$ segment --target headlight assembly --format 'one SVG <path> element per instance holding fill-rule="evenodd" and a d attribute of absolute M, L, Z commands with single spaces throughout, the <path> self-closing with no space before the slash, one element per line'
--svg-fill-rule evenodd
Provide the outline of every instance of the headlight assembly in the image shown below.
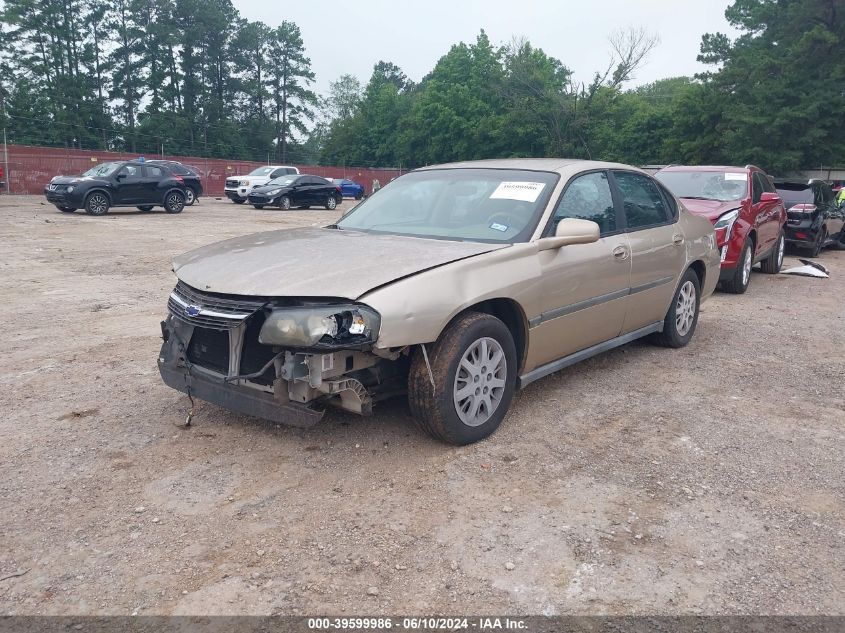
<path fill-rule="evenodd" d="M 732 227 L 738 218 L 739 213 L 739 209 L 730 211 L 720 216 L 714 224 L 714 230 L 724 229 L 726 237 L 730 236 Z"/>
<path fill-rule="evenodd" d="M 274 309 L 266 319 L 259 333 L 259 343 L 294 348 L 318 348 L 329 349 L 358 346 L 373 343 L 377 339 L 380 326 L 380 315 L 367 305 L 316 306 Z"/>
<path fill-rule="evenodd" d="M 247 180 L 242 180 L 240 181 L 239 182 L 239 186 L 245 187 L 249 186 L 249 181 Z"/>
<path fill-rule="evenodd" d="M 278 195 L 280 192 L 281 194 L 281 189 L 279 188 L 280 189 L 275 189 L 268 192 L 267 193 L 268 196 L 271 197 Z"/>
<path fill-rule="evenodd" d="M 74 186 L 68 186 L 66 190 L 68 194 L 69 193 L 72 193 L 74 190 L 75 189 Z"/>

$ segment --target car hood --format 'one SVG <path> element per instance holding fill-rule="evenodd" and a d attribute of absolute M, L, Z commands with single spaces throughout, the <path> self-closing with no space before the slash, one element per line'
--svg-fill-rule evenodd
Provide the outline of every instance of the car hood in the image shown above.
<path fill-rule="evenodd" d="M 284 192 L 290 192 L 290 186 L 268 185 L 261 185 L 254 187 L 250 190 L 250 193 L 258 193 L 265 194 L 271 191 L 278 189 Z"/>
<path fill-rule="evenodd" d="M 684 205 L 691 213 L 705 217 L 714 222 L 722 215 L 727 212 L 741 207 L 741 200 L 727 201 L 723 201 L 704 199 L 698 199 L 680 198 Z"/>
<path fill-rule="evenodd" d="M 260 233 L 231 239 L 197 249 L 175 258 L 172 268 L 180 280 L 198 290 L 227 294 L 269 297 L 340 297 L 354 300 L 371 290 L 404 277 L 451 262 L 503 248 L 509 245 L 451 241 L 377 234 L 321 228 L 300 228 Z"/>
<path fill-rule="evenodd" d="M 57 176 L 51 179 L 50 184 L 63 184 L 61 185 L 75 184 L 81 182 L 88 182 L 99 181 L 104 180 L 100 178 L 96 178 L 85 176 Z"/>

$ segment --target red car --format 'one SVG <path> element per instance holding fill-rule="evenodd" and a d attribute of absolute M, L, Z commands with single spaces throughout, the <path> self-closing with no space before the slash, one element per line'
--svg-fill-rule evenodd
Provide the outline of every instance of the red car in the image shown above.
<path fill-rule="evenodd" d="M 751 277 L 752 266 L 759 262 L 764 273 L 777 274 L 782 266 L 785 244 L 784 231 L 787 215 L 784 205 L 771 180 L 763 170 L 752 165 L 744 167 L 716 166 L 678 166 L 672 165 L 658 171 L 655 176 L 680 199 L 689 211 L 708 218 L 713 222 L 721 255 L 721 286 L 725 291 L 740 294 L 747 290 Z"/>

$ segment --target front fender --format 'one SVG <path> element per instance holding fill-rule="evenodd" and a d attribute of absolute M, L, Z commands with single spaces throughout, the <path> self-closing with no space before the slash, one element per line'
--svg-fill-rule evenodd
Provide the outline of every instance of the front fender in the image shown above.
<path fill-rule="evenodd" d="M 540 283 L 541 272 L 535 243 L 524 243 L 460 260 L 404 278 L 363 295 L 359 301 L 372 307 L 380 313 L 382 320 L 376 347 L 384 349 L 435 341 L 443 330 L 456 315 L 471 306 L 488 299 L 509 299 L 517 303 L 528 319 L 539 313 Z"/>

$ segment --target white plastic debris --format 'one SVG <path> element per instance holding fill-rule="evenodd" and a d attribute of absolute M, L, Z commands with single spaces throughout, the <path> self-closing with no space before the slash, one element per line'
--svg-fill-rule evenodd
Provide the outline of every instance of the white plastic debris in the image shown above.
<path fill-rule="evenodd" d="M 782 274 L 790 274 L 802 276 L 821 278 L 829 278 L 829 270 L 821 264 L 807 259 L 799 259 L 800 262 L 805 265 L 787 269 L 782 271 Z"/>

